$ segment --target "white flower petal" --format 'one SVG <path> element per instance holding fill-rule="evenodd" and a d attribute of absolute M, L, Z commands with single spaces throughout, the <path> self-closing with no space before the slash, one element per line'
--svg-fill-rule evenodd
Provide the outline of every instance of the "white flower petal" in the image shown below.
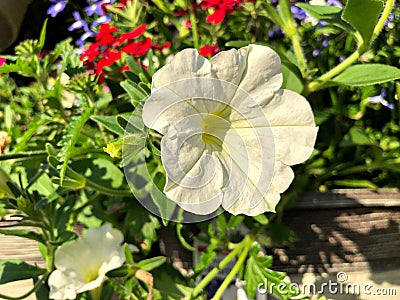
<path fill-rule="evenodd" d="M 173 131 L 166 134 L 163 138 L 161 144 L 161 156 L 167 176 L 167 182 L 164 188 L 164 192 L 168 197 L 187 210 L 199 214 L 207 214 L 216 210 L 222 202 L 223 173 L 218 160 L 207 145 L 202 141 L 201 120 L 201 115 L 187 117 L 174 125 Z"/>
<path fill-rule="evenodd" d="M 152 82 L 152 90 L 155 90 L 161 87 L 169 84 L 175 82 L 185 79 L 196 77 L 210 77 L 212 72 L 211 67 L 210 61 L 203 57 L 198 54 L 197 50 L 193 49 L 185 49 L 175 55 L 175 56 L 171 62 L 163 67 L 153 75 Z"/>
<path fill-rule="evenodd" d="M 76 299 L 77 293 L 76 294 L 77 287 L 79 288 L 82 284 L 78 281 L 70 277 L 65 276 L 62 272 L 58 270 L 54 270 L 50 275 L 48 280 L 48 284 L 50 288 L 50 292 L 49 295 L 50 299 Z"/>
<path fill-rule="evenodd" d="M 61 295 L 71 295 L 94 289 L 100 286 L 105 279 L 105 274 L 111 270 L 120 267 L 123 263 L 125 259 L 123 248 L 121 244 L 123 241 L 123 236 L 120 231 L 112 228 L 108 223 L 98 228 L 92 228 L 82 237 L 62 245 L 56 252 L 55 257 L 55 265 L 57 269 L 51 275 L 49 281 L 51 292 L 55 299 L 74 299 L 76 298 L 57 298 Z"/>
<path fill-rule="evenodd" d="M 279 90 L 275 95 L 272 100 L 267 103 L 263 108 L 271 127 L 272 126 L 315 126 L 312 110 L 308 102 L 305 98 L 298 94 L 292 91 L 288 90 Z"/>
<path fill-rule="evenodd" d="M 287 165 L 293 165 L 301 163 L 308 159 L 314 150 L 314 146 L 318 131 L 318 127 L 304 126 L 277 126 L 271 128 L 274 136 L 277 158 L 278 159 Z"/>
<path fill-rule="evenodd" d="M 277 53 L 268 47 L 257 45 L 250 45 L 247 47 L 247 67 L 239 84 L 239 88 L 247 92 L 258 104 L 262 105 L 269 101 L 275 92 L 279 90 L 283 82 L 283 79 L 281 71 L 281 61 Z"/>
<path fill-rule="evenodd" d="M 246 70 L 247 65 L 248 47 L 237 50 L 235 49 L 220 52 L 213 57 L 211 59 L 212 68 L 215 73 L 216 77 L 221 80 L 226 81 L 238 86 L 245 70 Z"/>

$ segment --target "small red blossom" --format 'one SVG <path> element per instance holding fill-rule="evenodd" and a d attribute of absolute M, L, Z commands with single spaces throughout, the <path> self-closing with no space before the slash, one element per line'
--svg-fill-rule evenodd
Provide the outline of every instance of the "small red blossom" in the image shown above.
<path fill-rule="evenodd" d="M 6 58 L 2 57 L 0 57 L 0 67 L 6 63 Z"/>
<path fill-rule="evenodd" d="M 130 67 L 127 65 L 125 65 L 120 69 L 120 73 L 124 73 L 126 71 L 130 71 Z"/>
<path fill-rule="evenodd" d="M 219 49 L 217 45 L 215 44 L 213 45 L 205 45 L 200 48 L 199 53 L 201 56 L 206 57 L 211 57 L 218 53 L 219 51 Z"/>
<path fill-rule="evenodd" d="M 160 45 L 156 44 L 154 44 L 150 47 L 154 50 L 157 50 L 162 51 L 162 50 L 170 47 L 171 45 L 172 44 L 168 41 Z"/>
<path fill-rule="evenodd" d="M 127 33 L 122 34 L 120 37 L 118 42 L 121 44 L 127 40 L 129 40 L 134 39 L 138 37 L 144 33 L 147 27 L 146 23 L 137 27 L 132 31 Z"/>
<path fill-rule="evenodd" d="M 137 42 L 134 41 L 129 43 L 121 49 L 125 53 L 137 56 L 142 56 L 146 54 L 151 47 L 152 42 L 150 38 L 146 38 L 145 40 L 141 40 Z"/>
<path fill-rule="evenodd" d="M 93 70 L 96 74 L 104 76 L 105 73 L 104 68 L 112 65 L 122 57 L 122 53 L 124 53 L 136 56 L 144 56 L 152 46 L 152 40 L 149 38 L 140 39 L 143 35 L 147 27 L 145 24 L 139 26 L 130 32 L 119 34 L 117 28 L 113 27 L 108 24 L 102 24 L 96 37 L 96 42 L 92 43 L 88 47 L 82 54 L 80 58 L 85 64 L 88 70 Z"/>
<path fill-rule="evenodd" d="M 204 9 L 213 9 L 213 13 L 206 18 L 206 22 L 210 23 L 214 23 L 214 25 L 217 25 L 223 21 L 226 15 L 232 13 L 235 9 L 240 7 L 244 0 L 202 0 L 200 4 L 200 7 Z M 248 1 L 246 0 L 246 2 L 250 2 Z"/>

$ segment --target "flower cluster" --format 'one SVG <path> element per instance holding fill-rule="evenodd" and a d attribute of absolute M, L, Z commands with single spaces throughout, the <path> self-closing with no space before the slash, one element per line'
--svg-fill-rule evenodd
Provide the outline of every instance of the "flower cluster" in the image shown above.
<path fill-rule="evenodd" d="M 81 55 L 81 60 L 83 60 L 90 69 L 94 66 L 95 73 L 99 75 L 104 75 L 104 67 L 110 66 L 115 62 L 121 59 L 123 53 L 124 53 L 134 56 L 144 56 L 152 46 L 152 42 L 151 38 L 143 36 L 147 26 L 144 24 L 137 27 L 133 30 L 129 32 L 121 34 L 117 28 L 109 25 L 110 24 L 104 24 L 100 26 L 99 31 L 96 36 L 96 41 L 90 45 Z"/>
<path fill-rule="evenodd" d="M 124 8 L 129 0 L 122 0 L 118 1 L 112 0 L 87 0 L 88 5 L 83 9 L 84 14 L 83 17 L 79 11 L 74 11 L 73 13 L 74 23 L 68 27 L 68 31 L 83 30 L 83 34 L 81 36 L 77 41 L 77 45 L 82 48 L 87 39 L 95 36 L 98 31 L 98 27 L 103 24 L 108 24 L 112 18 L 107 14 L 107 5 L 111 5 L 115 3 L 116 7 L 120 9 Z M 67 0 L 49 0 L 55 4 L 52 4 L 46 12 L 53 17 L 54 17 L 60 12 L 65 9 L 68 2 Z M 86 21 L 88 20 L 93 20 L 90 22 Z"/>
<path fill-rule="evenodd" d="M 212 9 L 213 13 L 206 18 L 206 22 L 210 23 L 214 23 L 216 25 L 222 22 L 224 19 L 226 15 L 231 13 L 237 8 L 239 8 L 244 1 L 242 0 L 204 0 L 200 2 L 200 7 L 204 9 Z M 246 0 L 246 2 L 254 2 L 254 0 Z"/>

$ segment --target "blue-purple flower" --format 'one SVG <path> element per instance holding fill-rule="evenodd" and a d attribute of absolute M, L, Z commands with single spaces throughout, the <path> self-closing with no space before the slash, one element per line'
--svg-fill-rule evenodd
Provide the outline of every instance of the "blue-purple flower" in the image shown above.
<path fill-rule="evenodd" d="M 381 88 L 381 92 L 379 95 L 370 97 L 369 96 L 368 101 L 371 103 L 378 103 L 392 110 L 394 109 L 394 104 L 388 102 L 385 98 L 387 94 L 387 92 L 385 88 L 383 88 L 382 90 Z"/>
<path fill-rule="evenodd" d="M 68 0 L 50 0 L 50 2 L 55 3 L 49 7 L 46 13 L 52 17 L 56 17 L 56 16 L 59 12 L 63 11 L 67 4 Z"/>

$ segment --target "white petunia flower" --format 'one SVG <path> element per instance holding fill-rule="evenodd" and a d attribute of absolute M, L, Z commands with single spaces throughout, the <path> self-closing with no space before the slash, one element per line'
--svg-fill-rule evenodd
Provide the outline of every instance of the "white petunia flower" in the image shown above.
<path fill-rule="evenodd" d="M 87 291 L 93 290 L 101 286 L 106 278 L 105 274 L 109 271 L 119 267 L 123 264 L 125 259 L 123 247 L 120 245 L 123 241 L 123 235 L 119 230 L 111 228 L 110 224 L 106 224 L 98 228 L 90 228 L 83 237 L 63 245 L 56 251 L 55 258 L 55 265 L 56 269 L 51 274 L 48 281 L 50 289 L 50 299 L 75 299 L 78 294 Z"/>
<path fill-rule="evenodd" d="M 205 215 L 216 211 L 220 206 L 233 214 L 257 215 L 267 211 L 273 211 L 280 199 L 280 194 L 286 190 L 294 178 L 293 172 L 289 166 L 305 161 L 312 153 L 317 133 L 312 111 L 306 99 L 294 92 L 280 89 L 282 82 L 281 63 L 278 55 L 268 47 L 257 45 L 251 45 L 237 50 L 233 49 L 221 52 L 209 60 L 201 57 L 195 49 L 186 49 L 177 54 L 172 61 L 153 75 L 151 96 L 145 102 L 142 115 L 145 125 L 164 135 L 161 142 L 161 159 L 167 175 L 167 182 L 164 188 L 165 194 L 183 208 L 192 213 Z"/>

